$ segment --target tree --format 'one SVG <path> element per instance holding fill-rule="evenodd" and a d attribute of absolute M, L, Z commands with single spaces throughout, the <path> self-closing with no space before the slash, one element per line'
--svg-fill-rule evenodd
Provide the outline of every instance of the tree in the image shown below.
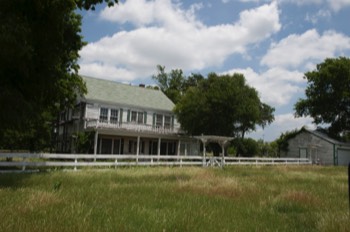
<path fill-rule="evenodd" d="M 264 141 L 261 139 L 260 138 L 257 142 L 259 146 L 259 150 L 258 154 L 261 156 L 270 157 L 276 157 L 278 154 L 278 145 L 275 141 L 269 142 Z"/>
<path fill-rule="evenodd" d="M 345 57 L 341 57 L 337 58 L 327 59 L 324 62 L 317 65 L 316 70 L 305 73 L 304 79 L 307 79 L 308 85 L 305 91 L 306 99 L 299 99 L 295 106 L 295 113 L 297 117 L 306 116 L 310 116 L 313 118 L 313 122 L 317 124 L 330 124 L 328 129 L 330 136 L 340 138 L 342 134 L 350 130 L 350 59 Z"/>
<path fill-rule="evenodd" d="M 278 156 L 280 156 L 282 152 L 287 152 L 289 149 L 289 145 L 288 141 L 293 138 L 301 132 L 305 130 L 305 128 L 304 127 L 299 130 L 297 129 L 290 131 L 286 131 L 286 132 L 281 134 L 274 142 L 275 142 L 277 146 L 277 150 Z"/>
<path fill-rule="evenodd" d="M 265 104 L 261 103 L 257 93 L 255 89 L 247 85 L 243 74 L 224 75 L 220 76 L 214 73 L 209 73 L 208 78 L 200 81 L 197 86 L 189 87 L 181 99 L 176 105 L 174 110 L 178 120 L 183 128 L 189 133 L 194 135 L 205 134 L 228 136 L 239 136 L 243 138 L 246 131 L 254 130 L 256 125 L 267 124 L 272 122 L 274 109 Z M 263 108 L 266 112 L 261 112 Z"/>
<path fill-rule="evenodd" d="M 91 131 L 87 132 L 80 132 L 74 133 L 75 141 L 75 145 L 74 143 L 75 149 L 75 153 L 84 153 L 88 154 L 89 152 L 93 152 L 94 147 L 94 138 L 95 132 Z"/>
<path fill-rule="evenodd" d="M 232 141 L 232 143 L 235 149 L 236 153 L 237 156 L 250 157 L 252 157 L 258 155 L 259 151 L 259 143 L 253 139 L 251 138 L 236 138 L 236 139 Z"/>
<path fill-rule="evenodd" d="M 152 75 L 152 79 L 156 81 L 160 88 L 162 92 L 164 92 L 166 96 L 176 104 L 180 99 L 182 95 L 184 90 L 184 86 L 185 78 L 181 69 L 177 69 L 173 70 L 172 69 L 170 73 L 165 73 L 165 66 L 157 65 L 158 73 L 157 75 Z"/>
<path fill-rule="evenodd" d="M 198 86 L 199 82 L 205 78 L 200 74 L 192 74 L 188 77 L 184 76 L 182 69 L 175 69 L 168 73 L 165 72 L 165 66 L 157 65 L 158 73 L 151 78 L 156 82 L 163 93 L 171 100 L 176 104 L 190 87 Z"/>
<path fill-rule="evenodd" d="M 185 79 L 185 82 L 183 86 L 184 86 L 184 90 L 186 91 L 191 87 L 198 87 L 200 82 L 204 80 L 204 77 L 199 73 L 193 73 Z"/>
<path fill-rule="evenodd" d="M 1 49 L 0 60 L 0 143 L 6 139 L 10 140 L 11 135 L 22 134 L 21 138 L 26 138 L 26 142 L 30 143 L 29 147 L 34 150 L 43 148 L 34 142 L 34 140 L 46 139 L 50 143 L 50 132 L 47 125 L 52 122 L 60 110 L 75 103 L 77 96 L 86 93 L 86 87 L 78 73 L 79 67 L 77 63 L 79 56 L 78 51 L 85 45 L 80 34 L 81 30 L 81 16 L 76 13 L 76 9 L 93 9 L 97 3 L 105 2 L 110 5 L 118 1 L 106 0 L 17 0 L 15 1 L 0 1 L 0 45 Z"/>
<path fill-rule="evenodd" d="M 263 128 L 268 125 L 272 123 L 274 121 L 274 117 L 273 113 L 275 110 L 274 108 L 264 103 L 261 103 L 260 106 L 260 116 L 259 120 L 257 124 Z"/>

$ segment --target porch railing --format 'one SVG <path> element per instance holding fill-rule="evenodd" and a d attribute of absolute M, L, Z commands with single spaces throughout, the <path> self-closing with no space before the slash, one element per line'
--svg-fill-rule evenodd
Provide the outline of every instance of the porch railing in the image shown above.
<path fill-rule="evenodd" d="M 96 128 L 117 129 L 122 129 L 135 131 L 140 132 L 151 132 L 159 134 L 173 134 L 184 133 L 181 129 L 176 127 L 172 128 L 163 127 L 159 126 L 155 126 L 146 124 L 138 124 L 133 122 L 131 123 L 124 122 L 120 123 L 121 122 L 115 123 L 101 122 L 97 120 L 89 120 L 91 121 L 87 121 L 86 127 L 89 128 Z"/>

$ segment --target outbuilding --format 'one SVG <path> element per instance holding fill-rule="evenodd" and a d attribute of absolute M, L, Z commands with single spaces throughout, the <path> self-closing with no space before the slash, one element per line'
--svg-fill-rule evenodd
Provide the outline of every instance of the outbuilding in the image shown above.
<path fill-rule="evenodd" d="M 348 165 L 350 161 L 350 143 L 344 143 L 334 139 L 323 133 L 319 131 L 303 128 L 299 131 L 286 142 L 288 142 L 288 146 L 287 150 L 281 152 L 281 157 L 296 158 L 310 158 L 314 164 L 331 165 Z"/>

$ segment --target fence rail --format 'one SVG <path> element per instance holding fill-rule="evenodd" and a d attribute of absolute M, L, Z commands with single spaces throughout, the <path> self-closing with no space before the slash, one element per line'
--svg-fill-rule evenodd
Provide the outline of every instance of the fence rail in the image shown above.
<path fill-rule="evenodd" d="M 57 167 L 71 167 L 75 170 L 79 167 L 107 167 L 130 166 L 213 166 L 236 165 L 302 165 L 311 164 L 311 160 L 304 158 L 265 158 L 227 157 L 213 157 L 191 156 L 181 156 L 133 155 L 112 155 L 100 154 L 96 155 L 78 154 L 25 153 L 0 153 L 0 172 L 23 171 L 30 171 L 34 168 Z"/>

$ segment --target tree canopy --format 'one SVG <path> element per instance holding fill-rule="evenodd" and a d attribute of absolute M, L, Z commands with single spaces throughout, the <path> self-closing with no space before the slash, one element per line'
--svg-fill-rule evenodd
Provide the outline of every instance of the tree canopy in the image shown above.
<path fill-rule="evenodd" d="M 77 63 L 79 56 L 78 52 L 84 45 L 81 33 L 81 16 L 75 12 L 79 9 L 94 9 L 95 5 L 105 1 L 109 5 L 118 1 L 105 0 L 16 0 L 14 1 L 0 1 L 0 44 L 1 48 L 0 61 L 0 141 L 10 140 L 15 141 L 14 135 L 21 134 L 20 138 L 29 142 L 33 150 L 40 149 L 32 142 L 50 137 L 50 130 L 47 124 L 51 122 L 64 107 L 74 104 L 78 95 L 86 93 L 86 86 L 78 75 L 79 67 Z"/>
<path fill-rule="evenodd" d="M 158 74 L 152 76 L 152 79 L 156 82 L 163 93 L 171 100 L 175 103 L 179 102 L 181 98 L 188 88 L 193 86 L 197 86 L 200 81 L 204 79 L 203 75 L 197 74 L 192 74 L 188 77 L 186 77 L 181 69 L 172 69 L 169 74 L 165 72 L 165 66 L 157 65 Z"/>
<path fill-rule="evenodd" d="M 329 124 L 328 131 L 331 136 L 338 138 L 340 138 L 343 133 L 350 131 L 350 59 L 345 57 L 341 57 L 337 58 L 329 58 L 317 65 L 316 70 L 305 73 L 304 77 L 307 81 L 308 85 L 305 91 L 306 99 L 299 99 L 295 106 L 295 112 L 296 116 L 311 116 L 315 124 Z"/>
<path fill-rule="evenodd" d="M 243 138 L 247 131 L 255 130 L 256 125 L 264 126 L 272 122 L 274 119 L 273 113 L 274 109 L 266 104 L 262 103 L 259 98 L 256 90 L 246 84 L 246 80 L 242 74 L 224 75 L 218 75 L 214 73 L 210 73 L 207 78 L 200 81 L 197 86 L 189 87 L 180 100 L 176 105 L 174 110 L 178 120 L 183 128 L 191 134 L 208 134 L 226 136 L 238 136 Z"/>

